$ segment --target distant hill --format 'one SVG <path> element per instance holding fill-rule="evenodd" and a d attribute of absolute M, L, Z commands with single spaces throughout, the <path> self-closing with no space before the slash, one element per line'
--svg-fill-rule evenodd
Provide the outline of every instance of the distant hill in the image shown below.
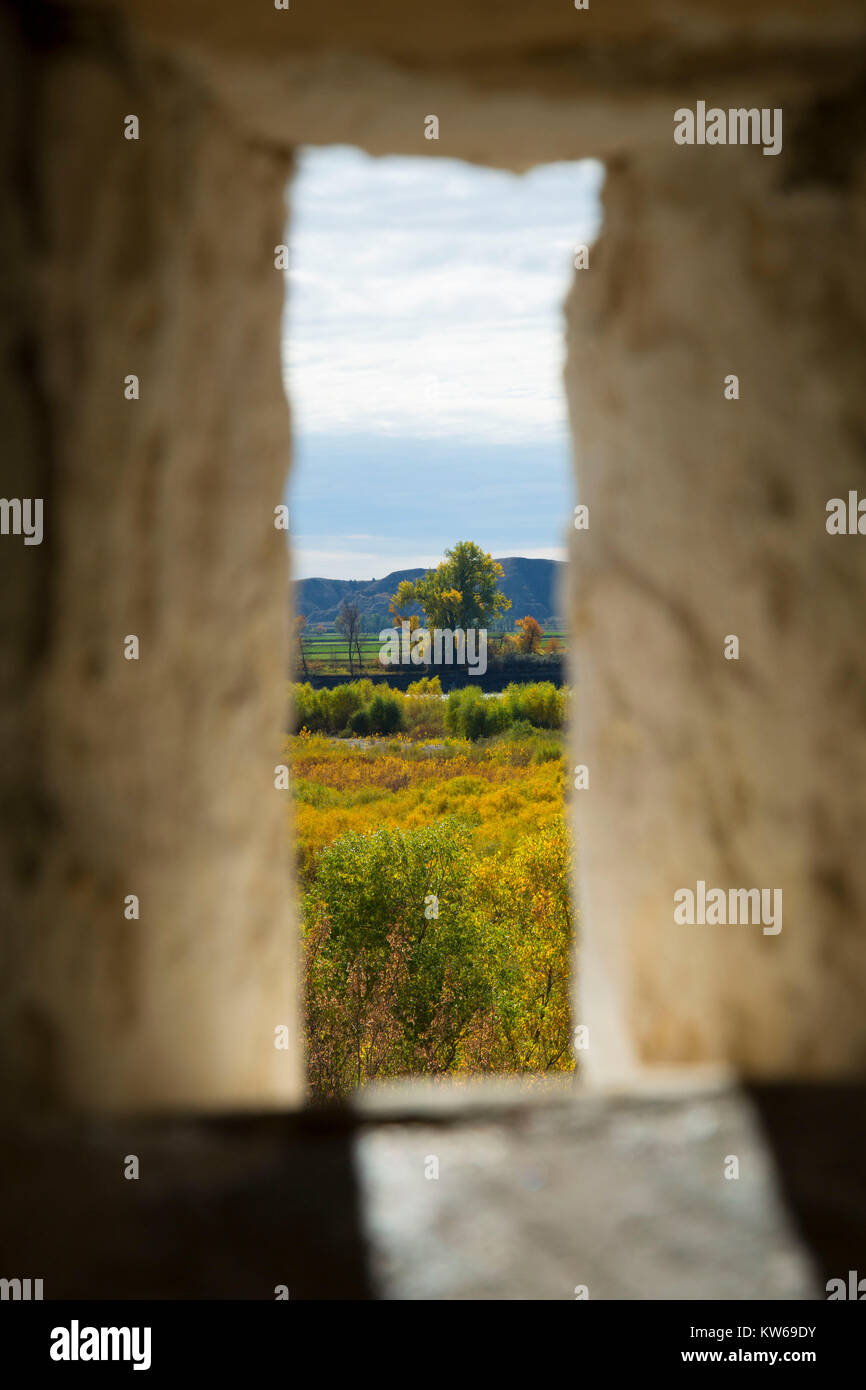
<path fill-rule="evenodd" d="M 390 625 L 388 610 L 390 598 L 402 580 L 416 580 L 427 571 L 422 567 L 392 572 L 381 579 L 368 581 L 310 578 L 294 582 L 295 611 L 305 617 L 309 628 L 319 623 L 332 627 L 343 598 L 349 598 L 357 604 L 367 627 Z M 561 615 L 558 585 L 562 562 L 543 559 L 510 557 L 499 559 L 505 573 L 500 587 L 513 604 L 505 616 L 507 626 L 511 628 L 515 619 L 530 615 L 543 624 Z"/>

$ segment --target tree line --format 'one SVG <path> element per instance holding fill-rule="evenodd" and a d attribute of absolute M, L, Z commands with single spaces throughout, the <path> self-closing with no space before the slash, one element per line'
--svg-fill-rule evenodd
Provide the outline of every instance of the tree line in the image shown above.
<path fill-rule="evenodd" d="M 407 621 L 412 633 L 423 625 L 428 629 L 450 630 L 487 629 L 505 614 L 512 604 L 498 585 L 504 574 L 502 566 L 473 541 L 461 541 L 446 551 L 442 563 L 416 580 L 403 580 L 390 600 L 389 613 L 396 627 Z M 543 628 L 534 617 L 527 615 L 516 621 L 514 634 L 502 634 L 501 651 L 517 655 L 558 654 L 563 648 L 555 636 L 545 642 Z M 349 674 L 354 674 L 356 658 L 359 672 L 363 671 L 362 638 L 364 622 L 358 603 L 344 598 L 339 608 L 335 626 L 346 642 Z M 299 615 L 294 618 L 294 635 L 301 667 L 308 675 L 307 656 L 304 644 L 306 617 Z"/>

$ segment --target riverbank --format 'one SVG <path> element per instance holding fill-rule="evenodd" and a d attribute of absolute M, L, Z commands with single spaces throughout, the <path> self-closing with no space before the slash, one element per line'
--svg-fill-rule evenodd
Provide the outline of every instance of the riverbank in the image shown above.
<path fill-rule="evenodd" d="M 533 684 L 540 681 L 550 682 L 558 686 L 565 683 L 565 662 L 560 658 L 535 660 L 525 659 L 491 665 L 483 675 L 473 674 L 464 666 L 414 666 L 403 668 L 373 666 L 360 672 L 323 673 L 310 669 L 306 674 L 302 669 L 294 671 L 293 680 L 311 685 L 315 689 L 330 689 L 362 679 L 405 691 L 412 684 L 424 677 L 438 676 L 443 692 L 476 684 L 483 692 L 498 692 L 510 684 Z"/>

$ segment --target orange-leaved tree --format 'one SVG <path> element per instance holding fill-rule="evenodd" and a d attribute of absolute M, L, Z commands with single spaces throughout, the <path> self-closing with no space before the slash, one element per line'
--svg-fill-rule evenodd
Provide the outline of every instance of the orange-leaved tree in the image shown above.
<path fill-rule="evenodd" d="M 527 615 L 522 619 L 516 621 L 515 626 L 519 631 L 517 639 L 517 648 L 520 652 L 529 654 L 540 651 L 543 635 L 543 629 L 534 617 Z"/>

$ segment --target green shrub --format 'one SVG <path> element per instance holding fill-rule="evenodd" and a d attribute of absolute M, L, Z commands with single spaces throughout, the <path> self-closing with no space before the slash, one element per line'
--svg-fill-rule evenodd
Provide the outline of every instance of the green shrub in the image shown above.
<path fill-rule="evenodd" d="M 536 744 L 534 751 L 534 761 L 540 764 L 551 761 L 555 761 L 563 757 L 563 748 L 560 742 L 550 739 L 540 739 Z"/>
<path fill-rule="evenodd" d="M 327 708 L 328 730 L 333 733 L 339 733 L 349 724 L 352 717 L 362 706 L 364 702 L 358 683 L 347 683 L 339 685 L 328 691 L 323 693 L 327 695 Z"/>
<path fill-rule="evenodd" d="M 552 682 L 538 682 L 531 684 L 510 684 L 504 693 L 503 700 L 508 711 L 511 722 L 524 719 L 536 727 L 551 729 L 559 729 L 563 727 L 565 711 L 565 691 L 557 688 Z"/>
<path fill-rule="evenodd" d="M 510 852 L 481 857 L 473 850 L 471 830 L 461 819 L 453 818 L 406 831 L 383 828 L 370 834 L 346 833 L 318 855 L 315 880 L 305 899 L 304 942 L 306 1030 L 311 1088 L 316 1096 L 341 1095 L 368 1080 L 410 1073 L 571 1070 L 569 976 L 571 933 L 569 839 L 562 821 L 523 838 Z"/>
<path fill-rule="evenodd" d="M 445 724 L 449 732 L 459 737 L 475 740 L 502 732 L 508 725 L 509 715 L 503 701 L 495 696 L 485 697 L 477 686 L 470 685 L 451 692 L 446 703 Z"/>
<path fill-rule="evenodd" d="M 490 995 L 482 929 L 468 905 L 466 890 L 475 862 L 470 848 L 471 832 L 458 821 L 449 820 L 405 832 L 384 828 L 370 835 L 350 833 L 333 842 L 319 856 L 315 883 L 306 901 L 306 997 L 311 1083 L 316 1094 L 338 1093 L 374 1075 L 445 1071 L 451 1066 L 461 1038 Z"/>
<path fill-rule="evenodd" d="M 404 726 L 411 735 L 421 738 L 439 738 L 445 733 L 445 716 L 446 702 L 434 690 L 429 693 L 424 693 L 419 688 L 426 684 L 423 680 L 412 684 L 403 702 Z M 439 680 L 435 676 L 429 684 L 438 686 Z"/>
<path fill-rule="evenodd" d="M 398 694 L 394 692 L 378 692 L 371 701 L 367 709 L 370 733 L 386 735 L 394 733 L 403 728 L 403 710 L 401 701 Z"/>
<path fill-rule="evenodd" d="M 352 727 L 352 717 L 371 701 L 375 688 L 369 679 L 342 683 L 330 689 L 315 689 L 308 683 L 294 685 L 291 690 L 294 711 L 293 726 L 295 732 L 304 726 L 314 733 L 319 732 L 340 734 Z"/>
<path fill-rule="evenodd" d="M 561 730 L 565 724 L 567 691 L 547 681 L 524 685 L 511 683 L 502 695 L 485 696 L 477 685 L 469 685 L 451 691 L 446 701 L 442 699 L 440 677 L 424 677 L 411 684 L 406 694 L 366 678 L 317 691 L 308 683 L 290 686 L 293 710 L 292 728 L 337 735 L 346 733 L 388 735 L 405 729 L 417 738 L 440 738 L 446 734 L 473 741 L 494 736 L 511 727 L 516 738 L 527 736 L 532 729 Z"/>
<path fill-rule="evenodd" d="M 352 734 L 359 736 L 367 736 L 370 732 L 370 720 L 368 710 L 363 708 L 356 711 L 350 718 L 349 726 Z"/>
<path fill-rule="evenodd" d="M 534 725 L 527 718 L 519 718 L 512 721 L 508 729 L 507 733 L 508 739 L 517 742 L 534 735 L 535 731 Z"/>
<path fill-rule="evenodd" d="M 292 688 L 293 726 L 295 730 L 305 727 L 312 732 L 326 732 L 327 724 L 326 712 L 323 706 L 322 695 L 328 693 L 314 689 L 309 683 L 295 684 Z"/>
<path fill-rule="evenodd" d="M 428 695 L 441 697 L 442 693 L 441 681 L 438 675 L 431 677 L 423 677 L 409 685 L 407 692 L 408 696 L 419 696 Z"/>

